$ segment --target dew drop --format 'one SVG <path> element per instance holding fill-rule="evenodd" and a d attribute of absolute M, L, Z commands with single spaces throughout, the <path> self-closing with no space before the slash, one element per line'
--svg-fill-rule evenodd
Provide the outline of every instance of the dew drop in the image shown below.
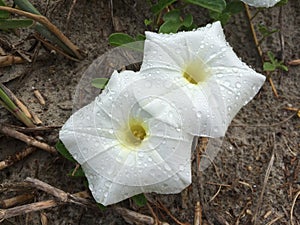
<path fill-rule="evenodd" d="M 168 165 L 166 163 L 164 167 L 166 171 L 171 171 L 171 167 Z"/>
<path fill-rule="evenodd" d="M 199 110 L 196 114 L 197 117 L 200 118 L 202 117 L 201 111 L 200 113 Z"/>
<path fill-rule="evenodd" d="M 238 69 L 237 68 L 233 68 L 232 71 L 233 73 L 237 73 L 238 71 Z"/>
<path fill-rule="evenodd" d="M 111 181 L 106 181 L 105 184 L 106 187 L 110 187 L 112 183 Z"/>
<path fill-rule="evenodd" d="M 183 171 L 184 170 L 184 166 L 182 165 L 179 166 L 179 171 Z"/>
<path fill-rule="evenodd" d="M 241 83 L 240 82 L 236 82 L 235 86 L 238 88 L 241 88 Z"/>

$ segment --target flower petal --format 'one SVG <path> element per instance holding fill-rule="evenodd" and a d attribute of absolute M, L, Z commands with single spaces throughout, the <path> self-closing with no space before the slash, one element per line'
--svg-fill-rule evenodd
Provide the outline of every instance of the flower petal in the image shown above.
<path fill-rule="evenodd" d="M 245 3 L 251 6 L 258 7 L 271 7 L 273 6 L 281 0 L 241 0 Z"/>
<path fill-rule="evenodd" d="M 105 205 L 117 202 L 141 192 L 156 191 L 160 193 L 178 193 L 191 182 L 190 173 L 190 153 L 193 136 L 185 132 L 182 128 L 181 116 L 173 105 L 161 99 L 159 108 L 153 111 L 153 115 L 142 108 L 158 96 L 155 88 L 144 89 L 149 80 L 136 73 L 125 71 L 119 74 L 115 72 L 102 94 L 91 103 L 78 111 L 68 120 L 60 132 L 60 138 L 73 156 L 81 165 L 87 176 L 91 190 L 96 200 Z M 127 142 L 127 132 L 133 132 L 129 128 L 131 118 L 145 124 L 145 136 L 139 144 L 131 144 Z M 161 110 L 168 113 L 170 117 L 167 123 L 161 118 Z"/>
<path fill-rule="evenodd" d="M 228 126 L 233 118 L 243 105 L 251 99 L 252 99 L 264 82 L 265 77 L 255 72 L 240 60 L 226 41 L 220 21 L 195 30 L 187 32 L 181 32 L 174 34 L 157 34 L 150 32 L 146 32 L 146 37 L 144 58 L 140 73 L 142 76 L 154 78 L 162 84 L 169 84 L 170 88 L 163 88 L 157 91 L 161 97 L 173 103 L 180 111 L 182 115 L 183 127 L 186 131 L 194 135 L 199 136 L 219 137 L 224 136 Z M 145 110 L 153 114 L 153 109 L 158 108 L 159 103 L 157 100 L 152 102 Z M 167 122 L 169 116 L 165 116 L 163 120 Z"/>

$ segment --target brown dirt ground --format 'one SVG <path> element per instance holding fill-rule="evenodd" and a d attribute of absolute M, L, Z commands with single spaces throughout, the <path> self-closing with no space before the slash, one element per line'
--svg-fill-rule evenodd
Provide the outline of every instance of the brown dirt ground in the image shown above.
<path fill-rule="evenodd" d="M 272 77 L 280 97 L 275 98 L 270 85 L 267 81 L 258 95 L 240 111 L 233 121 L 223 141 L 222 150 L 214 160 L 212 165 L 202 173 L 197 172 L 195 158 L 193 165 L 193 184 L 180 194 L 174 195 L 166 195 L 148 194 L 153 201 L 160 200 L 179 221 L 193 224 L 195 203 L 201 201 L 203 224 L 252 224 L 251 220 L 256 215 L 256 224 L 290 224 L 290 213 L 293 200 L 300 188 L 296 182 L 300 182 L 299 119 L 296 115 L 290 118 L 294 112 L 283 109 L 288 106 L 299 108 L 300 66 L 289 66 L 289 72 L 275 72 Z M 65 33 L 74 43 L 87 52 L 87 57 L 79 62 L 73 62 L 59 55 L 50 53 L 41 49 L 35 62 L 31 64 L 17 65 L 0 70 L 0 79 L 37 114 L 46 125 L 62 125 L 72 113 L 72 99 L 76 86 L 84 72 L 93 60 L 111 48 L 108 44 L 108 36 L 114 32 L 124 32 L 131 34 L 143 33 L 146 28 L 143 23 L 144 19 L 149 17 L 149 10 L 145 2 L 132 0 L 114 1 L 113 7 L 115 26 L 113 25 L 109 1 L 102 0 L 98 1 L 94 0 L 78 1 L 74 9 L 67 29 L 66 22 L 72 1 L 45 1 L 35 1 L 35 6 Z M 75 165 L 60 156 L 54 156 L 42 151 L 38 151 L 22 161 L 0 172 L 0 184 L 23 181 L 27 176 L 37 178 L 63 190 L 72 193 L 86 189 L 83 179 L 70 177 L 66 175 Z M 253 21 L 256 25 L 261 23 L 273 28 L 279 28 L 280 32 L 266 39 L 262 46 L 264 52 L 270 50 L 285 62 L 300 58 L 300 0 L 290 0 L 287 5 L 262 11 Z M 42 211 L 48 219 L 48 224 L 127 224 L 118 213 L 111 207 L 104 211 L 87 209 L 70 204 Z M 256 70 L 261 72 L 261 64 L 251 36 L 245 13 L 240 13 L 232 18 L 225 28 L 227 39 L 239 56 Z M 0 160 L 24 148 L 24 144 L 6 136 L 0 136 Z M 41 224 L 39 211 L 2 221 L 2 224 Z M 10 39 L 14 44 L 23 43 L 18 48 L 28 49 L 32 41 L 25 41 L 28 31 L 22 31 L 19 37 L 5 33 L 0 33 L 0 38 Z M 154 211 L 162 221 L 166 221 L 170 224 L 177 224 L 165 212 L 152 203 Z M 151 216 L 148 207 L 139 208 L 127 200 L 117 204 Z M 206 13 L 192 8 L 187 8 L 194 12 L 196 23 L 200 25 L 206 25 Z M 1 123 L 20 124 L 1 107 L 0 107 Z M 46 106 L 41 106 L 33 95 L 33 88 L 39 89 L 46 99 Z M 41 134 L 51 145 L 56 143 L 58 136 L 58 131 Z M 300 218 L 299 199 L 294 206 L 294 224 L 299 224 Z M 37 191 L 34 201 L 52 199 L 52 196 Z M 0 192 L 0 201 L 17 194 L 14 192 Z M 267 169 L 273 153 L 274 159 L 268 179 L 264 186 Z"/>

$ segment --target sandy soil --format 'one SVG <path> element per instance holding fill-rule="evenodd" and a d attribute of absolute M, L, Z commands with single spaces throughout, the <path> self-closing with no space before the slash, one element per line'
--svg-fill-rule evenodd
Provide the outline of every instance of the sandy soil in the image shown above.
<path fill-rule="evenodd" d="M 299 171 L 300 165 L 299 156 L 300 152 L 299 119 L 294 112 L 286 110 L 285 106 L 300 108 L 299 102 L 300 66 L 289 66 L 289 72 L 278 71 L 271 75 L 279 95 L 279 99 L 274 96 L 270 85 L 267 81 L 258 95 L 240 111 L 233 121 L 223 141 L 222 150 L 214 160 L 212 165 L 203 172 L 197 172 L 197 151 L 193 156 L 193 184 L 180 194 L 174 195 L 166 195 L 148 194 L 149 198 L 155 202 L 160 201 L 180 221 L 193 224 L 195 203 L 200 200 L 202 210 L 203 224 L 252 224 L 252 219 L 256 217 L 256 224 L 290 224 L 290 213 L 293 201 L 300 187 L 296 182 L 300 181 Z M 149 10 L 145 2 L 132 0 L 114 1 L 112 17 L 109 1 L 85 1 L 75 4 L 68 27 L 66 25 L 67 17 L 72 1 L 35 1 L 35 6 L 65 33 L 76 44 L 88 54 L 81 62 L 73 62 L 59 55 L 40 49 L 37 59 L 34 63 L 14 66 L 0 70 L 0 79 L 37 114 L 46 125 L 62 125 L 72 113 L 72 100 L 76 87 L 84 72 L 95 59 L 112 48 L 108 43 L 108 36 L 114 32 L 125 32 L 132 35 L 142 33 L 147 29 L 143 22 L 145 18 L 149 18 Z M 63 190 L 72 193 L 87 189 L 82 178 L 74 178 L 66 175 L 75 165 L 60 156 L 54 156 L 44 151 L 38 151 L 22 161 L 0 172 L 0 184 L 23 181 L 27 177 L 37 178 Z M 266 39 L 261 46 L 264 52 L 271 50 L 279 58 L 286 62 L 300 58 L 300 1 L 290 0 L 287 5 L 262 11 L 252 22 L 257 25 L 261 23 L 273 28 L 279 28 L 279 32 Z M 111 207 L 104 211 L 87 209 L 69 204 L 42 211 L 48 219 L 49 224 L 127 224 L 119 214 Z M 232 18 L 225 28 L 226 38 L 238 55 L 248 64 L 260 72 L 262 66 L 252 38 L 245 13 L 240 13 Z M 24 144 L 8 137 L 0 136 L 0 160 L 24 148 Z M 40 211 L 2 221 L 2 224 L 40 224 Z M 25 42 L 18 47 L 27 50 L 32 41 L 25 41 L 28 31 L 23 31 L 19 37 L 5 33 L 0 33 L 0 37 L 9 39 L 14 43 Z M 152 206 L 161 221 L 177 224 L 168 214 L 153 203 Z M 117 204 L 147 215 L 152 215 L 147 207 L 138 208 L 129 200 Z M 0 108 L 0 122 L 20 125 L 5 109 Z M 53 146 L 58 139 L 58 130 L 41 134 Z M 46 105 L 42 107 L 32 93 L 34 88 L 40 90 L 46 100 Z M 299 200 L 294 207 L 294 224 L 299 224 L 300 218 Z M 36 191 L 34 201 L 52 199 L 52 196 Z M 204 25 L 208 22 L 204 14 L 197 13 L 195 19 L 197 24 Z M 0 193 L 0 200 L 15 196 L 14 192 Z M 270 169 L 270 176 L 266 176 L 272 157 L 275 157 Z M 189 7 L 190 12 L 197 10 Z"/>

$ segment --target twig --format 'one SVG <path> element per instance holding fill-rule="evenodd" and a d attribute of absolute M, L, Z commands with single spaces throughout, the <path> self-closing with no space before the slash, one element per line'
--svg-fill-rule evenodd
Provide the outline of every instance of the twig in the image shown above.
<path fill-rule="evenodd" d="M 285 217 L 284 215 L 279 215 L 279 216 L 267 223 L 266 225 L 271 225 L 281 219 Z"/>
<path fill-rule="evenodd" d="M 4 134 L 22 141 L 28 144 L 28 145 L 36 147 L 49 152 L 53 154 L 57 154 L 57 152 L 55 148 L 43 142 L 41 142 L 32 137 L 26 135 L 9 127 L 7 127 L 2 124 L 0 124 L 0 132 Z"/>
<path fill-rule="evenodd" d="M 56 125 L 50 126 L 43 126 L 28 128 L 30 127 L 22 127 L 9 124 L 5 124 L 5 126 L 10 127 L 11 127 L 11 128 L 24 133 L 39 132 L 41 132 L 46 131 L 44 132 L 51 131 L 56 129 L 60 129 L 62 126 L 63 125 L 59 125 L 55 126 Z"/>
<path fill-rule="evenodd" d="M 157 216 L 154 212 L 150 204 L 147 202 L 147 206 L 150 211 L 150 212 L 154 218 L 154 224 L 160 224 L 160 222 Z"/>
<path fill-rule="evenodd" d="M 95 209 L 99 210 L 98 206 L 91 201 L 88 200 L 84 198 L 87 198 L 91 196 L 85 191 L 72 194 L 70 194 L 66 193 L 61 190 L 57 189 L 58 193 L 63 192 L 62 197 L 59 193 L 56 197 L 58 197 L 60 201 L 53 200 L 49 200 L 28 204 L 7 209 L 0 209 L 0 222 L 6 219 L 24 214 L 36 211 L 38 211 L 54 207 L 68 203 L 74 203 L 82 206 L 82 205 Z M 46 190 L 51 193 L 50 189 L 55 188 L 51 186 L 48 187 L 46 183 L 39 181 L 41 182 L 35 182 L 39 180 L 28 178 L 27 177 L 25 185 L 26 187 L 29 183 L 31 186 L 38 187 L 36 188 L 41 187 L 38 189 Z M 66 199 L 66 201 L 61 201 L 65 199 L 64 196 L 65 194 L 72 197 Z M 51 188 L 49 189 L 46 188 Z"/>
<path fill-rule="evenodd" d="M 45 16 L 34 14 L 20 10 L 13 8 L 5 6 L 0 6 L 0 10 L 6 11 L 8 12 L 17 14 L 34 20 L 42 24 L 43 25 L 66 45 L 75 55 L 78 59 L 82 59 L 83 57 L 80 53 L 80 52 L 79 48 L 72 43 L 59 29 L 48 20 Z"/>
<path fill-rule="evenodd" d="M 32 188 L 33 187 L 28 184 L 24 182 L 19 182 L 15 183 L 0 183 L 0 193 L 7 192 L 5 193 L 12 192 L 17 192 L 22 191 L 23 193 L 26 189 L 26 191 L 31 191 Z"/>
<path fill-rule="evenodd" d="M 44 106 L 46 103 L 44 98 L 41 94 L 39 90 L 35 89 L 34 92 L 35 97 L 36 97 L 41 105 Z"/>
<path fill-rule="evenodd" d="M 194 221 L 194 225 L 202 225 L 202 211 L 201 206 L 199 201 L 198 200 L 195 206 Z"/>
<path fill-rule="evenodd" d="M 114 207 L 114 210 L 118 213 L 123 217 L 125 221 L 131 224 L 134 222 L 139 222 L 139 224 L 152 225 L 156 224 L 155 223 L 155 220 L 151 217 L 140 213 L 134 212 L 136 211 L 129 210 L 125 208 L 121 207 Z"/>
<path fill-rule="evenodd" d="M 18 204 L 23 203 L 34 198 L 34 195 L 32 194 L 24 194 L 16 196 L 15 197 L 3 200 L 0 201 L 0 207 L 3 208 L 8 208 L 14 206 Z"/>
<path fill-rule="evenodd" d="M 48 201 L 44 201 L 18 206 L 13 208 L 5 209 L 0 209 L 0 222 L 1 222 L 6 219 L 10 218 L 24 214 L 30 213 L 31 212 L 38 211 L 49 208 L 54 207 L 63 203 L 58 202 L 54 200 L 46 200 Z"/>
<path fill-rule="evenodd" d="M 175 221 L 178 225 L 186 225 L 189 223 L 183 223 L 181 222 L 171 214 L 171 212 L 164 206 L 160 200 L 157 200 L 157 201 L 162 209 Z"/>
<path fill-rule="evenodd" d="M 73 195 L 65 192 L 60 189 L 54 187 L 48 184 L 37 179 L 32 179 L 34 178 L 27 177 L 25 180 L 25 182 L 27 182 L 36 188 L 52 195 L 56 197 L 61 201 L 67 203 L 65 202 L 73 203 L 78 205 L 85 206 L 92 208 L 98 208 L 93 202 L 84 198 Z"/>
<path fill-rule="evenodd" d="M 273 134 L 273 148 L 271 158 L 268 166 L 266 172 L 262 189 L 257 205 L 254 215 L 252 219 L 253 224 L 255 225 L 257 221 L 257 216 L 261 208 L 262 203 L 263 199 L 263 194 L 264 196 L 266 186 L 269 178 L 270 174 L 274 161 L 274 157 L 275 141 L 275 134 Z"/>
<path fill-rule="evenodd" d="M 72 4 L 68 13 L 67 18 L 66 25 L 66 29 L 68 32 L 69 28 L 69 23 L 71 16 L 72 13 L 76 4 L 77 0 L 73 0 L 72 3 Z"/>
<path fill-rule="evenodd" d="M 295 59 L 297 60 L 292 60 L 288 62 L 288 66 L 289 65 L 295 66 L 300 65 L 300 59 Z"/>
<path fill-rule="evenodd" d="M 20 161 L 24 158 L 32 153 L 37 149 L 33 147 L 26 147 L 25 149 L 21 151 L 16 153 L 16 154 L 10 156 L 6 159 L 2 161 L 0 161 L 0 171 L 14 164 L 19 161 Z"/>
<path fill-rule="evenodd" d="M 57 52 L 61 54 L 67 58 L 72 59 L 70 60 L 76 61 L 78 62 L 79 60 L 75 58 L 64 52 L 64 51 L 57 47 L 52 44 L 40 35 L 36 33 L 35 35 L 34 33 L 34 37 L 41 42 L 44 46 Z"/>
<path fill-rule="evenodd" d="M 48 219 L 45 213 L 43 212 L 41 212 L 40 215 L 41 225 L 48 225 Z"/>
<path fill-rule="evenodd" d="M 0 55 L 0 67 L 4 67 L 13 65 L 14 64 L 19 64 L 24 63 L 25 60 L 21 57 L 12 55 Z"/>
<path fill-rule="evenodd" d="M 253 38 L 254 42 L 261 60 L 263 66 L 264 62 L 263 53 L 257 37 L 256 32 L 254 26 L 252 22 L 252 18 L 251 13 L 249 7 L 245 2 L 244 4 L 244 8 L 245 6 L 246 13 L 249 23 L 250 28 Z M 266 76 L 270 83 L 273 92 L 276 97 L 279 97 L 278 93 L 275 87 L 272 79 L 268 71 L 266 71 L 267 76 Z"/>
<path fill-rule="evenodd" d="M 219 186 L 218 190 L 217 191 L 209 201 L 210 202 L 212 202 L 217 196 L 220 192 L 222 188 L 222 186 Z"/>
<path fill-rule="evenodd" d="M 293 219 L 293 215 L 294 207 L 296 203 L 298 196 L 299 198 L 300 192 L 299 190 L 297 193 L 298 194 L 296 194 L 294 199 L 293 200 L 290 212 L 290 217 L 291 225 L 294 225 Z"/>

